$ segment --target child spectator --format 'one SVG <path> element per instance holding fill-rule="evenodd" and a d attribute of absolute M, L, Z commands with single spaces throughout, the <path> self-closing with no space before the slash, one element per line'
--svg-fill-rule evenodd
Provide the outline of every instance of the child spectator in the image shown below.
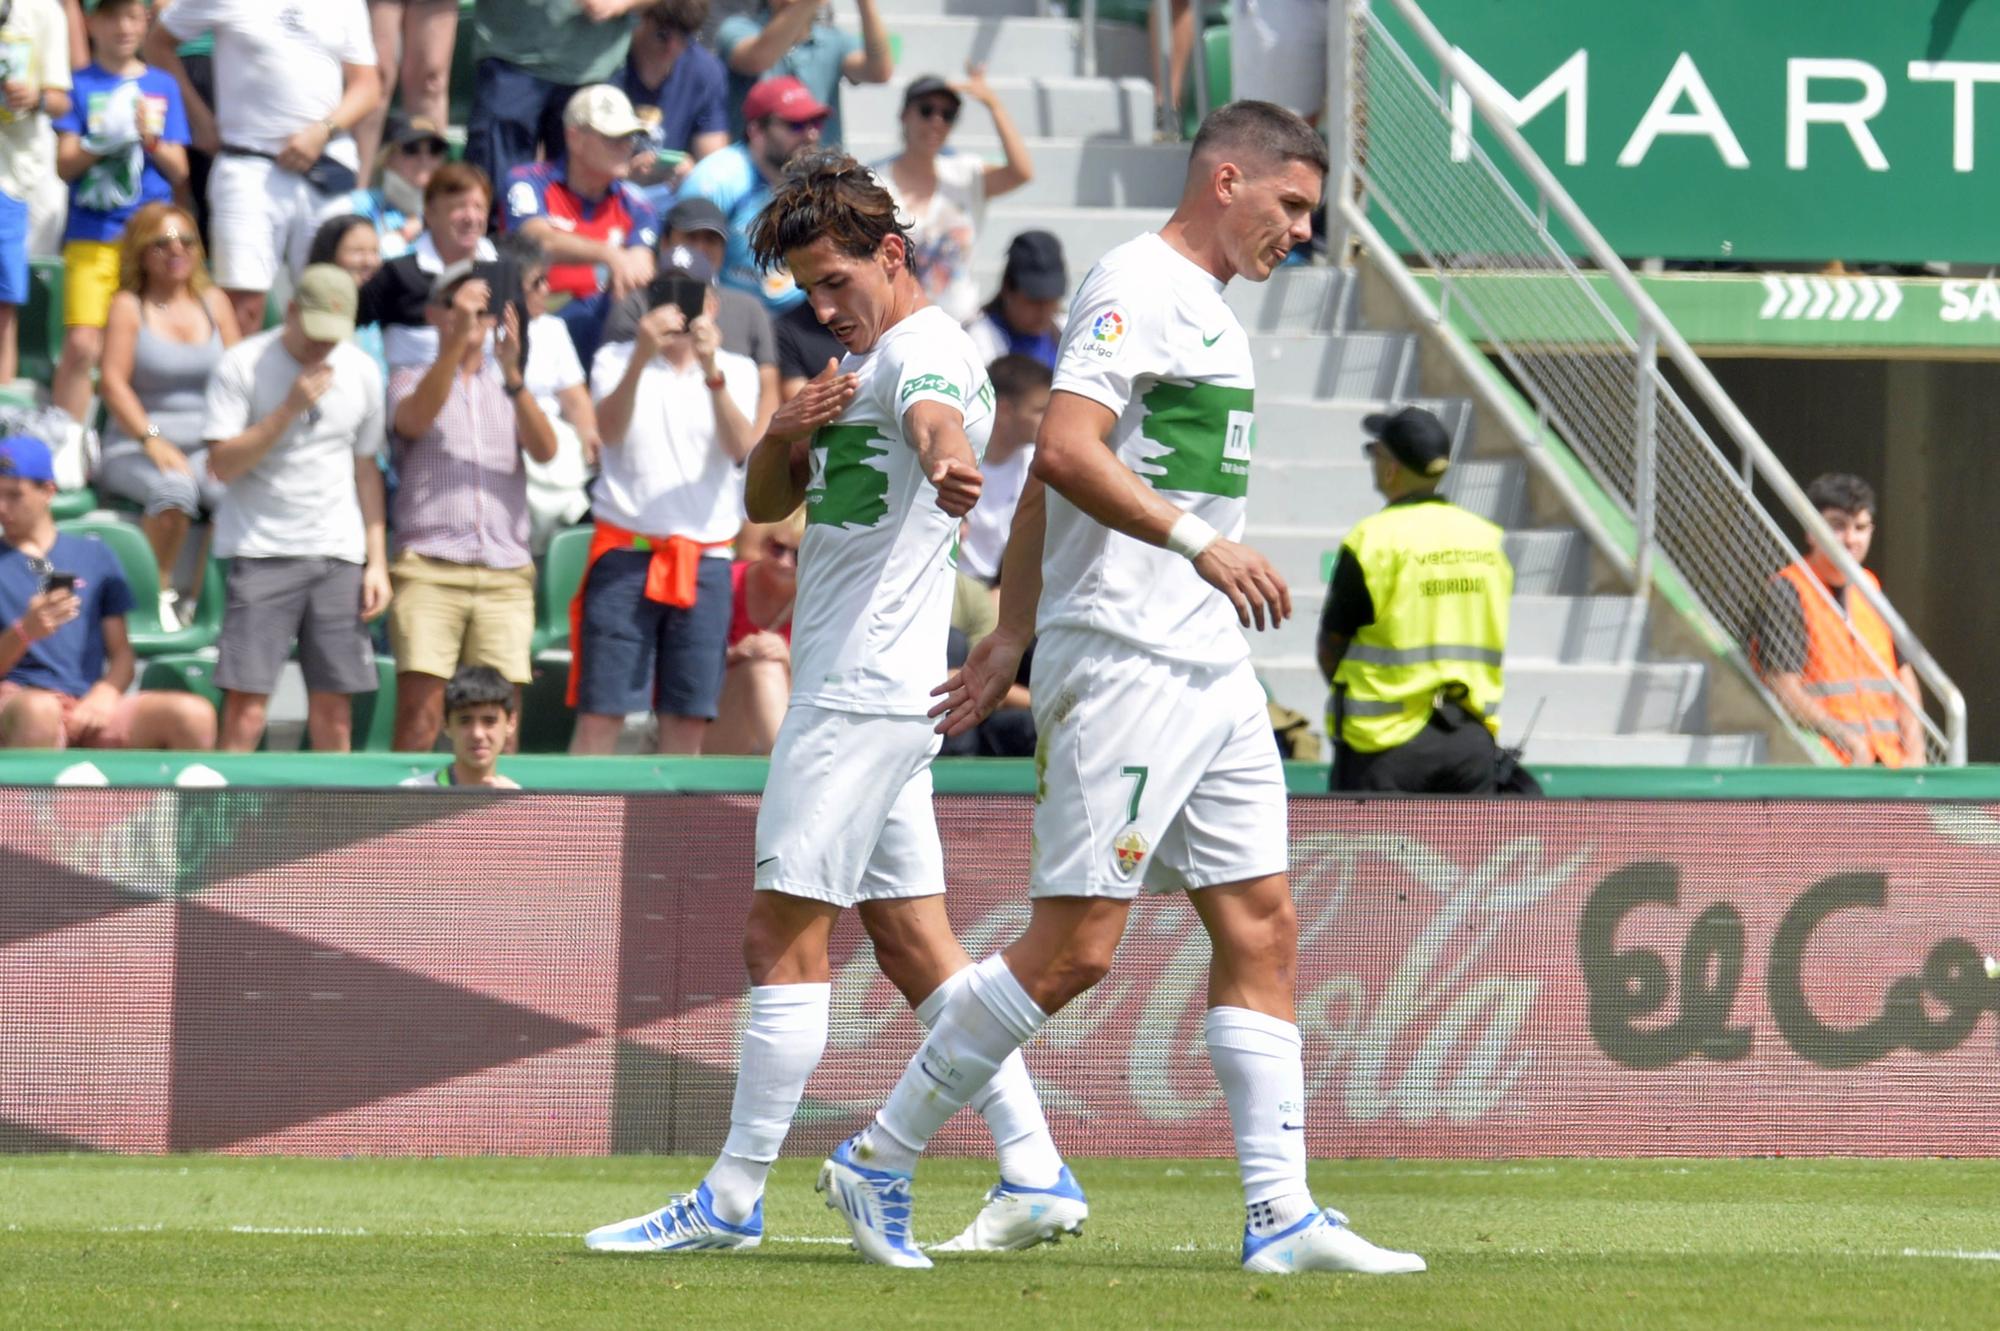
<path fill-rule="evenodd" d="M 803 506 L 782 523 L 747 523 L 738 538 L 732 568 L 732 614 L 718 715 L 704 742 L 703 753 L 769 755 L 787 708 L 791 687 L 791 615 L 796 595 L 798 550 L 804 535 L 806 518 Z"/>
<path fill-rule="evenodd" d="M 453 761 L 434 772 L 407 778 L 399 784 L 408 787 L 520 789 L 519 784 L 496 771 L 500 755 L 511 750 L 517 728 L 516 691 L 499 672 L 488 666 L 465 666 L 457 670 L 444 689 L 444 730 L 452 745 Z"/>
<path fill-rule="evenodd" d="M 178 692 L 127 693 L 136 667 L 124 620 L 133 600 L 115 555 L 95 538 L 59 532 L 50 511 L 56 488 L 50 451 L 40 440 L 18 435 L 0 441 L 0 732 L 0 747 L 206 749 L 213 747 L 216 723 L 212 707 L 197 695 Z"/>
<path fill-rule="evenodd" d="M 50 164 L 41 145 L 42 121 L 60 118 L 70 113 L 72 80 L 67 20 L 58 0 L 14 0 L 0 11 L 0 384 L 14 382 L 19 370 L 19 310 L 28 300 L 30 200 L 48 179 Z"/>
<path fill-rule="evenodd" d="M 57 119 L 57 172 L 69 186 L 69 207 L 63 247 L 65 340 L 52 388 L 52 400 L 78 422 L 85 420 L 91 395 L 90 375 L 99 363 L 112 296 L 120 285 L 121 235 L 134 212 L 144 204 L 174 200 L 187 204 L 189 130 L 179 88 L 171 76 L 147 66 L 137 55 L 148 25 L 148 0 L 98 0 L 87 21 L 94 61 L 75 73 L 70 111 Z"/>

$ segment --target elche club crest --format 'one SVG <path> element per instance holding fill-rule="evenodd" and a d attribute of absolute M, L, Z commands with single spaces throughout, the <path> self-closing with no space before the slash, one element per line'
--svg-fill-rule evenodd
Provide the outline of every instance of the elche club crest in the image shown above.
<path fill-rule="evenodd" d="M 1129 880 L 1142 869 L 1145 860 L 1150 851 L 1150 844 L 1141 832 L 1134 826 L 1128 825 L 1114 840 L 1113 846 L 1115 855 L 1114 867 L 1121 879 Z"/>

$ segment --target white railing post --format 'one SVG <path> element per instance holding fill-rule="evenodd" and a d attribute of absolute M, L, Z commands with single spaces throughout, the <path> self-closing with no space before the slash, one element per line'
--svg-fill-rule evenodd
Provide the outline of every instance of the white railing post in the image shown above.
<path fill-rule="evenodd" d="M 1657 515 L 1656 479 L 1657 457 L 1657 334 L 1650 324 L 1641 328 L 1635 384 L 1635 430 L 1636 458 L 1634 484 L 1635 553 L 1632 613 L 1627 623 L 1625 654 L 1628 660 L 1637 660 L 1641 654 L 1645 635 L 1645 616 L 1653 576 Z"/>
<path fill-rule="evenodd" d="M 1179 109 L 1172 95 L 1172 23 L 1171 0 L 1153 0 L 1156 72 L 1156 94 L 1155 131 L 1161 136 L 1177 140 L 1181 137 Z"/>
<path fill-rule="evenodd" d="M 1097 40 L 1097 20 L 1098 0 L 1082 0 L 1079 11 L 1081 28 L 1080 37 L 1080 63 L 1082 76 L 1090 78 L 1098 77 Z"/>

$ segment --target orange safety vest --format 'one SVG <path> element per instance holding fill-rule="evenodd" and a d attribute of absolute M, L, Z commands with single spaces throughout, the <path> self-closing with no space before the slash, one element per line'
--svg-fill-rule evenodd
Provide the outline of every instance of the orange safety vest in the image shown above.
<path fill-rule="evenodd" d="M 1776 575 L 1794 586 L 1803 612 L 1807 655 L 1800 679 L 1805 690 L 1842 726 L 1864 734 L 1877 763 L 1900 768 L 1907 760 L 1902 739 L 1901 717 L 1905 705 L 1900 696 L 1893 633 L 1871 603 L 1859 594 L 1846 599 L 1846 616 L 1831 602 L 1819 577 L 1801 560 Z M 1821 740 L 1842 763 L 1851 761 L 1846 751 L 1823 735 Z M 1870 585 L 1879 590 L 1879 583 L 1872 572 L 1861 570 Z"/>

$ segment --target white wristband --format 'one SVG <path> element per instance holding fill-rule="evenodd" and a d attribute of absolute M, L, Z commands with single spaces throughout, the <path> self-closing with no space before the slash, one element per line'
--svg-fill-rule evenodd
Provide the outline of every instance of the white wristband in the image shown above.
<path fill-rule="evenodd" d="M 1219 538 L 1221 533 L 1194 513 L 1184 513 L 1175 521 L 1166 538 L 1165 548 L 1191 561 L 1199 557 Z"/>

